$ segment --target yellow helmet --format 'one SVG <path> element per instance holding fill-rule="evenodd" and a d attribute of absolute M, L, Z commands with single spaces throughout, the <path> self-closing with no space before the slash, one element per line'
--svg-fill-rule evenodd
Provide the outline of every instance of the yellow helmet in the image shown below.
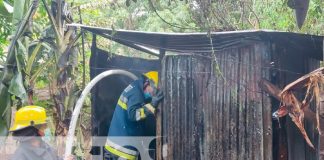
<path fill-rule="evenodd" d="M 159 86 L 158 85 L 158 72 L 156 71 L 150 71 L 144 74 L 147 78 L 148 78 L 154 82 L 155 87 Z"/>
<path fill-rule="evenodd" d="M 13 125 L 10 129 L 10 131 L 15 131 L 31 126 L 33 126 L 41 124 L 46 124 L 46 112 L 44 108 L 37 106 L 26 106 L 21 108 L 16 112 L 15 117 L 14 123 Z"/>

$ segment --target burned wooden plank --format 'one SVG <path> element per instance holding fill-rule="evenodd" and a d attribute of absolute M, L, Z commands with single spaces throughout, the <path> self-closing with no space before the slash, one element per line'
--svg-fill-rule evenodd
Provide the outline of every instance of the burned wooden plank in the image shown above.
<path fill-rule="evenodd" d="M 167 135 L 166 140 L 167 138 L 166 145 L 167 145 L 166 150 L 166 157 L 174 158 L 173 157 L 174 139 L 177 138 L 173 136 L 173 132 L 172 127 L 174 119 L 173 117 L 174 109 L 173 100 L 174 102 L 174 86 L 172 82 L 173 82 L 174 76 L 172 72 L 174 67 L 173 63 L 173 59 L 170 58 L 168 61 L 167 66 L 165 72 L 169 73 L 168 74 L 168 78 L 166 81 L 168 85 L 168 88 L 165 88 L 164 91 L 166 91 L 169 96 L 170 97 L 165 97 L 164 102 L 168 108 L 169 112 L 166 113 L 164 112 L 166 115 L 167 116 L 163 117 L 164 124 L 166 125 L 166 134 L 163 135 Z M 167 98 L 169 98 L 169 103 L 166 103 Z"/>
<path fill-rule="evenodd" d="M 173 70 L 169 70 L 172 74 L 172 83 L 173 87 L 172 94 L 172 112 L 171 116 L 173 121 L 172 120 L 172 125 L 169 129 L 173 131 L 173 138 L 173 142 L 172 159 L 178 159 L 180 158 L 180 154 L 179 156 L 181 150 L 178 150 L 180 144 L 179 141 L 181 140 L 179 136 L 179 130 L 183 129 L 182 127 L 181 129 L 178 123 L 179 121 L 179 112 L 182 107 L 182 106 L 179 105 L 179 97 L 178 95 L 179 91 L 177 87 L 178 77 L 178 73 L 180 69 L 178 64 L 179 62 L 180 57 L 175 57 L 177 58 L 172 59 L 172 64 L 174 68 Z"/>
<path fill-rule="evenodd" d="M 163 103 L 163 101 L 158 110 L 157 109 L 156 118 L 156 150 L 156 154 L 155 156 L 157 160 L 162 160 L 163 152 L 162 147 L 163 149 L 163 141 L 162 137 L 163 133 L 162 128 L 162 119 L 163 115 L 162 114 L 164 110 Z M 165 72 L 161 72 L 161 74 L 159 78 L 161 78 L 160 83 L 160 87 L 163 88 L 164 88 L 166 84 L 162 82 L 165 82 L 165 76 L 166 78 Z M 162 59 L 162 63 L 161 64 L 165 63 L 165 59 Z M 165 70 L 165 66 L 162 65 L 162 70 Z"/>
<path fill-rule="evenodd" d="M 188 106 L 188 104 L 189 98 L 187 94 L 188 92 L 188 87 L 187 87 L 190 79 L 188 76 L 189 73 L 190 75 L 190 72 L 183 72 L 179 74 L 181 75 L 180 80 L 182 82 L 180 87 L 182 88 L 183 94 L 182 105 L 184 106 Z M 186 145 L 186 142 L 190 141 L 190 138 L 186 133 L 188 130 L 190 124 L 189 123 L 185 123 L 184 126 L 183 134 L 181 135 L 185 135 L 187 136 L 183 136 L 182 140 L 184 144 L 183 143 L 184 147 L 183 158 L 185 159 L 189 157 L 190 155 L 188 145 Z M 188 111 L 188 107 L 183 107 L 183 117 L 182 117 L 184 122 L 185 122 L 189 121 L 188 114 L 187 114 L 189 110 Z M 184 65 L 184 67 L 188 68 L 189 64 L 190 65 L 192 64 L 190 62 L 186 62 L 186 63 L 182 65 Z"/>
<path fill-rule="evenodd" d="M 255 56 L 254 53 L 253 48 L 249 48 L 249 72 L 249 80 L 246 87 L 248 88 L 249 98 L 248 96 L 249 101 L 248 105 L 250 113 L 249 120 L 249 124 L 251 127 L 250 131 L 251 139 L 249 139 L 249 141 L 251 148 L 251 158 L 254 159 L 258 159 L 258 150 L 257 145 L 258 141 L 257 136 L 257 129 L 256 112 L 257 104 L 255 96 L 254 82 L 255 74 L 254 76 L 255 69 L 255 67 L 256 69 L 254 60 Z"/>
<path fill-rule="evenodd" d="M 230 106 L 229 107 L 230 101 L 230 95 L 228 91 L 229 86 L 228 83 L 228 72 L 229 68 L 227 58 L 228 58 L 228 54 L 226 52 L 224 53 L 225 61 L 223 67 L 223 73 L 225 78 L 223 86 L 223 100 L 224 102 L 223 106 L 224 110 L 223 115 L 223 136 L 224 134 L 223 141 L 223 147 L 224 159 L 230 159 L 229 142 L 230 135 L 229 130 L 229 124 L 230 114 L 229 110 Z"/>
<path fill-rule="evenodd" d="M 217 122 L 218 129 L 216 130 L 218 131 L 216 134 L 217 142 L 216 147 L 217 145 L 217 158 L 219 159 L 223 159 L 223 147 L 222 143 L 223 135 L 222 131 L 223 131 L 222 127 L 223 107 L 223 86 L 224 80 L 222 76 L 221 75 L 222 71 L 220 70 L 222 65 L 224 61 L 222 60 L 224 54 L 219 54 L 215 55 L 218 60 L 213 62 L 214 64 L 215 71 L 214 74 L 214 78 L 216 79 L 217 87 L 216 105 L 218 109 L 217 120 L 218 124 Z"/>
<path fill-rule="evenodd" d="M 273 134 L 272 127 L 272 123 L 271 110 L 272 106 L 270 97 L 266 93 L 262 92 L 262 110 L 263 120 L 262 118 L 263 126 L 263 152 L 264 160 L 272 160 L 273 158 L 273 153 L 272 148 L 273 148 L 272 144 L 273 144 L 272 138 Z M 262 66 L 269 64 L 270 60 L 270 52 L 268 47 L 266 47 L 260 52 L 262 53 L 262 57 L 261 62 L 263 65 Z M 270 73 L 269 69 L 265 68 L 262 68 L 261 70 L 262 74 L 262 78 L 270 80 Z M 262 44 L 264 45 L 266 46 L 266 44 Z M 269 45 L 268 43 L 267 46 Z"/>
<path fill-rule="evenodd" d="M 215 64 L 213 64 L 212 67 L 212 77 L 211 77 L 213 81 L 211 84 L 214 84 L 212 88 L 213 88 L 213 95 L 209 95 L 211 96 L 213 101 L 212 102 L 211 104 L 215 113 L 211 115 L 213 123 L 214 122 L 215 122 L 213 126 L 212 124 L 211 127 L 212 127 L 210 132 L 211 136 L 210 136 L 214 141 L 209 148 L 210 148 L 210 154 L 211 154 L 210 158 L 213 159 L 220 159 L 220 146 L 218 145 L 219 143 L 219 135 L 221 131 L 220 126 L 220 110 L 221 108 L 219 102 L 218 103 L 219 98 L 219 94 L 218 90 L 219 86 L 219 81 L 221 80 L 216 79 L 215 72 Z M 211 152 L 214 150 L 215 150 L 215 152 Z"/>
<path fill-rule="evenodd" d="M 224 159 L 228 159 L 227 150 L 228 129 L 227 130 L 228 125 L 226 123 L 228 116 L 228 109 L 226 105 L 227 101 L 227 97 L 226 95 L 227 93 L 225 92 L 227 87 L 226 84 L 226 79 L 225 75 L 226 71 L 226 62 L 227 64 L 226 58 L 226 54 L 222 54 L 222 62 L 220 68 L 220 78 L 222 79 L 221 83 L 221 87 L 220 91 L 221 99 L 222 115 L 221 122 L 222 132 L 221 134 L 222 136 L 220 140 L 221 140 L 221 146 L 222 150 L 221 151 L 223 160 Z"/>
<path fill-rule="evenodd" d="M 238 66 L 239 66 L 237 62 L 238 60 L 238 55 L 234 53 L 238 53 L 238 49 L 237 48 L 233 49 L 232 49 L 230 54 L 231 68 L 230 84 L 231 86 L 230 94 L 231 94 L 231 119 L 231 146 L 230 146 L 232 151 L 231 154 L 232 154 L 231 159 L 238 159 L 238 136 L 239 136 L 237 132 L 238 132 L 238 87 L 237 77 L 238 75 Z M 234 80 L 235 78 L 235 82 Z"/>
<path fill-rule="evenodd" d="M 232 54 L 235 53 L 234 50 L 235 49 L 229 49 L 228 51 L 226 60 L 228 61 L 227 67 L 228 69 L 227 76 L 227 85 L 226 83 L 227 88 L 226 92 L 228 92 L 229 98 L 228 106 L 229 110 L 229 121 L 228 119 L 229 127 L 229 139 L 228 143 L 229 159 L 237 159 L 236 156 L 236 148 L 234 142 L 236 137 L 235 137 L 234 133 L 234 129 L 236 125 L 235 120 L 235 115 L 234 111 L 236 107 L 233 104 L 235 100 L 233 99 L 234 89 L 233 75 L 234 71 L 234 66 Z"/>
<path fill-rule="evenodd" d="M 189 115 L 188 124 L 189 122 L 188 126 L 187 135 L 189 132 L 189 143 L 187 143 L 188 147 L 187 149 L 190 150 L 189 155 L 190 157 L 194 157 L 196 153 L 195 149 L 194 151 L 195 145 L 195 141 L 194 143 L 195 135 L 195 115 L 194 111 L 196 103 L 196 99 L 194 77 L 194 73 L 192 73 L 192 71 L 191 67 L 193 66 L 193 62 L 191 61 L 189 61 L 188 70 L 186 71 L 190 72 L 190 78 L 188 82 L 188 86 L 187 87 L 189 88 L 188 92 L 188 96 L 190 100 L 190 104 L 188 106 L 188 112 L 187 112 Z M 190 58 L 192 57 L 187 57 Z"/>
<path fill-rule="evenodd" d="M 165 61 L 165 65 L 169 65 L 168 73 L 172 69 L 171 73 L 164 83 L 168 85 L 165 92 L 171 95 L 166 96 L 163 105 L 168 106 L 167 113 L 163 113 L 163 123 L 162 127 L 166 126 L 168 128 L 163 130 L 163 134 L 167 136 L 167 156 L 161 159 L 264 159 L 263 150 L 263 107 L 261 94 L 254 91 L 258 91 L 257 82 L 261 75 L 261 69 L 252 65 L 261 65 L 261 56 L 256 53 L 251 55 L 251 52 L 256 52 L 248 46 L 243 49 L 230 49 L 217 54 L 217 63 L 209 64 L 215 59 L 201 58 L 193 56 L 167 56 L 172 63 Z M 240 50 L 241 54 L 237 54 Z"/>
<path fill-rule="evenodd" d="M 249 88 L 249 84 L 250 84 L 252 80 L 251 79 L 252 66 L 250 65 L 248 65 L 247 70 L 247 75 L 245 83 L 246 91 L 246 111 L 245 109 L 246 115 L 246 122 L 245 126 L 246 138 L 246 143 L 247 157 L 248 159 L 252 159 L 253 157 L 253 149 L 252 147 L 254 139 L 253 134 L 254 130 L 252 121 L 253 115 L 253 111 L 254 107 L 250 97 L 252 96 L 251 90 Z M 249 48 L 245 48 L 245 52 L 247 52 L 246 56 L 246 60 L 245 63 L 247 64 L 251 64 L 251 52 Z"/>
<path fill-rule="evenodd" d="M 239 78 L 239 124 L 239 146 L 240 150 L 239 159 L 246 159 L 248 155 L 246 152 L 247 152 L 247 148 L 246 141 L 247 141 L 246 136 L 247 138 L 246 129 L 247 131 L 246 124 L 246 114 L 247 94 L 246 85 L 248 74 L 248 65 L 243 65 L 247 62 L 248 54 L 244 48 L 241 48 L 239 54 L 239 64 L 240 70 L 238 78 Z"/>
<path fill-rule="evenodd" d="M 254 67 L 252 68 L 254 69 L 253 74 L 253 79 L 252 88 L 254 96 L 255 108 L 254 120 L 255 130 L 255 142 L 256 142 L 254 146 L 255 155 L 255 159 L 260 159 L 260 160 L 264 159 L 263 150 L 263 131 L 262 116 L 263 118 L 262 111 L 262 101 L 261 92 L 257 84 L 258 82 L 261 78 L 261 65 L 262 67 L 261 60 L 261 46 L 262 48 L 264 47 L 259 44 L 255 44 L 253 50 L 253 62 L 251 63 Z"/>
<path fill-rule="evenodd" d="M 207 126 L 206 125 L 210 123 L 215 123 L 211 121 L 206 122 L 205 118 L 212 112 L 205 112 L 206 110 L 209 111 L 213 108 L 206 108 L 206 103 L 208 95 L 207 94 L 207 89 L 210 78 L 210 70 L 211 72 L 210 65 L 210 60 L 209 58 L 206 62 L 206 58 L 202 60 L 198 60 L 197 62 L 199 67 L 198 73 L 199 71 L 200 73 L 197 78 L 200 77 L 198 80 L 199 85 L 198 86 L 199 91 L 197 92 L 201 93 L 201 97 L 199 99 L 199 103 L 198 107 L 202 109 L 198 109 L 198 125 L 197 123 L 198 128 L 199 140 L 198 145 L 200 145 L 200 149 L 198 157 L 201 159 L 204 159 L 204 156 L 206 145 L 204 142 L 208 141 L 204 135 L 205 135 L 206 128 Z"/>

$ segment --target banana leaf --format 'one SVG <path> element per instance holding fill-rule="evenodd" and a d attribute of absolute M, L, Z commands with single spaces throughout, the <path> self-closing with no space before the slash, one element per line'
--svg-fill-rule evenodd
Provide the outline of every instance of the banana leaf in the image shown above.
<path fill-rule="evenodd" d="M 6 121 L 1 118 L 0 121 L 0 136 L 2 137 L 7 136 L 7 135 L 9 131 Z M 2 140 L 1 138 L 0 140 Z"/>
<path fill-rule="evenodd" d="M 0 89 L 0 122 L 1 134 L 7 135 L 9 129 L 3 124 L 7 123 L 7 126 L 9 126 L 10 122 L 11 108 L 10 93 L 17 96 L 21 98 L 24 103 L 27 99 L 27 94 L 23 84 L 22 76 L 20 70 L 16 71 L 14 66 L 20 64 L 16 64 L 17 58 L 17 46 L 19 38 L 23 35 L 24 31 L 25 31 L 30 19 L 32 18 L 35 13 L 38 6 L 38 0 L 32 0 L 32 3 L 24 17 L 24 5 L 26 5 L 25 0 L 19 0 L 14 2 L 15 3 L 14 8 L 13 23 L 17 26 L 13 31 L 13 38 L 10 44 L 7 55 L 6 62 L 7 67 L 4 68 L 3 74 L 1 78 Z M 19 20 L 14 18 L 21 17 Z M 9 84 L 9 88 L 5 87 Z"/>
<path fill-rule="evenodd" d="M 31 76 L 30 81 L 33 82 L 37 79 L 40 74 L 41 73 L 50 65 L 53 63 L 54 59 L 53 57 L 50 59 L 44 64 L 35 71 Z"/>
<path fill-rule="evenodd" d="M 17 26 L 23 18 L 24 14 L 25 2 L 25 0 L 15 0 L 14 3 L 13 21 L 12 21 L 15 27 L 16 26 Z M 13 35 L 17 30 L 16 29 L 18 28 L 14 28 L 13 33 L 12 31 Z"/>
<path fill-rule="evenodd" d="M 24 32 L 26 29 L 27 25 L 29 21 L 35 13 L 37 9 L 38 5 L 38 0 L 33 0 L 33 2 L 30 6 L 30 7 L 25 16 L 21 21 L 21 22 L 16 29 L 14 36 L 9 46 L 8 52 L 7 55 L 6 64 L 10 66 L 14 66 L 16 61 L 16 57 L 15 59 L 16 53 L 15 55 L 16 45 L 18 40 Z M 11 81 L 13 74 L 14 76 L 13 70 L 15 70 L 11 67 L 6 67 L 4 71 L 4 74 L 2 78 L 2 83 L 7 84 Z"/>
<path fill-rule="evenodd" d="M 16 61 L 18 68 L 19 72 L 22 72 L 22 69 L 25 68 L 26 64 L 26 58 L 28 54 L 27 52 L 28 52 L 26 48 L 23 43 L 22 43 L 20 39 L 17 40 L 18 45 L 16 52 Z M 26 38 L 24 37 L 21 38 L 22 40 Z"/>
<path fill-rule="evenodd" d="M 0 64 L 0 79 L 2 79 L 3 73 L 1 66 Z"/>
<path fill-rule="evenodd" d="M 27 102 L 27 95 L 24 85 L 22 76 L 21 72 L 18 72 L 13 78 L 11 81 L 8 92 L 20 98 L 21 98 L 21 99 L 23 103 Z"/>
<path fill-rule="evenodd" d="M 13 6 L 9 6 L 11 5 L 2 0 L 0 0 L 0 15 L 10 18 L 11 18 L 11 8 L 9 8 Z"/>
<path fill-rule="evenodd" d="M 10 106 L 10 95 L 8 93 L 8 88 L 6 86 L 2 85 L 0 85 L 0 114 L 1 112 L 0 119 L 0 136 L 6 136 L 8 134 L 8 130 L 10 123 L 11 111 Z"/>
<path fill-rule="evenodd" d="M 26 68 L 25 70 L 28 75 L 31 75 L 32 68 L 35 61 L 36 57 L 39 52 L 40 48 L 41 48 L 42 44 L 43 43 L 39 42 L 34 49 L 32 53 L 28 58 Z"/>

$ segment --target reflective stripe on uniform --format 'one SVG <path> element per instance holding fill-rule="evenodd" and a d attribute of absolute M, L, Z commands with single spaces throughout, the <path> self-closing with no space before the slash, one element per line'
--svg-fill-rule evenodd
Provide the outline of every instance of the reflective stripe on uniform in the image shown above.
<path fill-rule="evenodd" d="M 132 155 L 130 155 L 126 153 L 120 151 L 110 146 L 105 146 L 105 150 L 106 149 L 111 153 L 119 157 L 129 160 L 136 160 L 137 157 Z"/>
<path fill-rule="evenodd" d="M 121 94 L 120 99 L 121 101 L 125 103 L 129 102 L 128 101 L 128 98 L 122 95 Z"/>
<path fill-rule="evenodd" d="M 142 120 L 142 119 L 146 118 L 145 111 L 144 113 L 144 108 L 138 108 L 140 109 L 136 109 L 136 121 Z"/>
<path fill-rule="evenodd" d="M 140 115 L 141 119 L 145 118 L 146 116 L 144 110 L 144 108 L 141 108 L 140 111 Z"/>
<path fill-rule="evenodd" d="M 155 112 L 155 108 L 149 103 L 147 104 L 145 104 L 145 106 L 148 110 L 154 114 Z"/>
<path fill-rule="evenodd" d="M 107 138 L 106 144 L 105 147 L 109 152 L 120 157 L 124 158 L 128 160 L 136 160 L 137 156 L 138 156 L 138 152 L 133 150 L 128 149 L 119 145 L 114 143 Z"/>
<path fill-rule="evenodd" d="M 121 95 L 119 99 L 118 98 L 118 103 L 117 103 L 122 109 L 127 110 L 128 107 L 127 106 L 128 99 L 122 95 Z"/>
<path fill-rule="evenodd" d="M 127 104 L 125 103 L 120 99 L 119 99 L 117 104 L 122 108 L 122 109 L 127 110 Z"/>

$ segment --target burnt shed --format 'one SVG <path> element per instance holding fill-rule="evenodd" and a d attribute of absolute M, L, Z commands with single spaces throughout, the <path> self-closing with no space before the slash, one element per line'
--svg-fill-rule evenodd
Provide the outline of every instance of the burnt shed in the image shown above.
<path fill-rule="evenodd" d="M 279 102 L 260 89 L 258 84 L 261 79 L 266 79 L 280 88 L 309 72 L 319 67 L 320 62 L 323 58 L 323 36 L 318 36 L 295 33 L 261 30 L 201 33 L 163 33 L 116 30 L 79 25 L 75 25 L 98 36 L 104 37 L 119 43 L 156 56 L 156 60 L 141 59 L 129 57 L 117 56 L 107 59 L 107 53 L 95 45 L 96 38 L 93 39 L 90 74 L 92 78 L 104 70 L 114 68 L 125 69 L 138 75 L 145 71 L 152 70 L 159 70 L 161 87 L 166 95 L 156 118 L 156 126 L 150 126 L 154 129 L 151 133 L 157 135 L 156 158 L 160 160 L 165 159 L 255 159 L 306 160 L 319 159 L 319 137 L 313 123 L 305 121 L 305 128 L 311 140 L 318 150 L 314 151 L 308 146 L 290 117 L 285 117 L 278 120 L 272 119 L 271 115 L 279 106 Z M 119 95 L 130 80 L 123 77 L 117 76 L 106 80 L 92 90 L 92 126 L 92 132 L 94 136 L 106 136 L 110 118 Z M 119 65 L 118 61 L 121 62 L 125 61 L 129 65 Z M 107 90 L 113 91 L 108 94 Z"/>

